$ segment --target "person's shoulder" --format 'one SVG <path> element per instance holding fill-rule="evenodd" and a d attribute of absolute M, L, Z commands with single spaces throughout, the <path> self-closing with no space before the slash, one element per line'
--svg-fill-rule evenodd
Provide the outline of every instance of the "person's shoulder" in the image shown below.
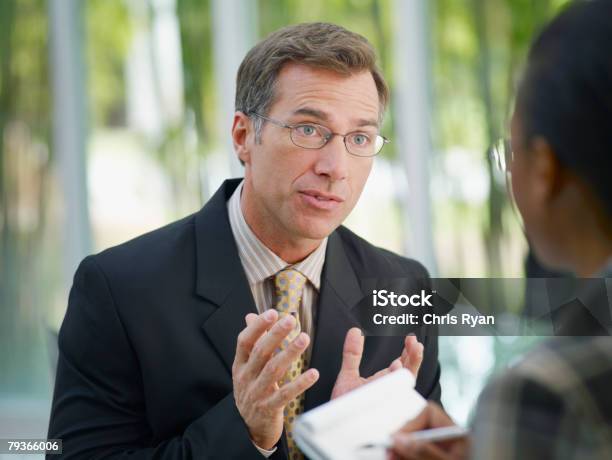
<path fill-rule="evenodd" d="M 529 459 L 546 458 L 541 449 L 553 449 L 558 438 L 564 436 L 566 432 L 561 432 L 561 427 L 566 428 L 568 424 L 564 422 L 570 414 L 566 399 L 552 387 L 540 381 L 532 375 L 522 372 L 515 368 L 498 375 L 487 384 L 478 398 L 471 424 L 472 458 L 479 459 L 501 458 L 506 459 Z"/>
<path fill-rule="evenodd" d="M 583 385 L 589 385 L 589 379 L 595 376 L 608 375 L 608 381 L 612 384 L 612 337 L 606 336 L 582 336 L 578 337 L 558 337 L 546 340 L 536 347 L 514 366 L 512 372 L 519 376 L 528 377 L 545 385 L 562 394 L 581 393 Z"/>
<path fill-rule="evenodd" d="M 194 227 L 195 213 L 159 228 L 148 232 L 115 246 L 105 249 L 98 253 L 89 256 L 82 262 L 82 266 L 94 265 L 107 275 L 113 274 L 121 276 L 139 273 L 143 274 L 152 271 L 168 270 L 172 265 L 178 264 L 180 260 L 195 258 L 195 232 Z"/>
<path fill-rule="evenodd" d="M 364 276 L 379 276 L 382 274 L 389 277 L 410 277 L 422 279 L 429 279 L 429 274 L 426 268 L 418 261 L 395 253 L 386 249 L 375 246 L 342 225 L 336 232 L 342 242 L 346 254 L 354 268 Z"/>
<path fill-rule="evenodd" d="M 589 412 L 589 408 L 601 411 L 612 411 L 612 403 L 607 396 L 609 393 L 608 389 L 612 384 L 612 337 L 561 337 L 548 340 L 537 346 L 515 365 L 493 379 L 484 389 L 479 399 L 480 413 L 518 412 L 525 409 L 531 412 L 551 414 L 558 417 L 565 413 L 580 413 L 586 417 L 598 415 Z"/>
<path fill-rule="evenodd" d="M 493 414 L 517 414 L 522 407 L 548 407 L 548 412 L 553 407 L 558 408 L 564 404 L 562 394 L 556 386 L 551 384 L 550 380 L 542 377 L 546 372 L 543 368 L 541 372 L 526 369 L 523 365 L 517 365 L 493 377 L 485 386 L 478 399 L 476 422 L 493 422 L 485 415 L 490 414 L 494 419 Z M 559 372 L 550 365 L 547 370 L 555 374 Z"/>
<path fill-rule="evenodd" d="M 491 380 L 480 394 L 472 422 L 473 458 L 497 458 L 496 452 L 504 452 L 503 458 L 544 458 L 547 453 L 572 439 L 576 450 L 583 448 L 590 452 L 608 451 L 612 425 L 607 421 L 612 410 L 612 401 L 609 397 L 609 388 L 612 383 L 612 337 L 562 337 L 549 340 L 537 346 L 518 363 Z M 588 458 L 604 458 L 597 455 Z"/>

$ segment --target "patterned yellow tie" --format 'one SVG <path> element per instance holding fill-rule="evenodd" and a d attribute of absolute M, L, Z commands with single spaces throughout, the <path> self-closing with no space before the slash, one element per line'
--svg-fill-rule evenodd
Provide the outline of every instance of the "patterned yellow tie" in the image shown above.
<path fill-rule="evenodd" d="M 280 319 L 287 315 L 293 315 L 296 319 L 296 323 L 294 328 L 283 341 L 281 345 L 281 350 L 285 349 L 301 332 L 301 328 L 299 316 L 299 308 L 306 277 L 298 271 L 293 269 L 286 269 L 277 273 L 275 277 L 275 283 L 278 304 L 277 302 L 276 309 L 278 310 Z M 296 417 L 303 412 L 303 394 L 302 394 L 289 403 L 284 410 L 284 418 L 289 454 L 289 460 L 300 460 L 304 458 L 294 441 L 292 434 L 293 425 Z M 307 366 L 303 355 L 292 363 L 283 378 L 279 383 L 280 386 L 290 382 L 299 376 Z"/>

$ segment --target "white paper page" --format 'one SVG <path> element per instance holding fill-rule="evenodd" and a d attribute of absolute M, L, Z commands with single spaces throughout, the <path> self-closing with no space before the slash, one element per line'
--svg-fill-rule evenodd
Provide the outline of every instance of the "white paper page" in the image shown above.
<path fill-rule="evenodd" d="M 358 449 L 364 444 L 388 441 L 390 435 L 421 412 L 427 403 L 414 389 L 415 379 L 409 371 L 401 369 L 301 415 L 296 422 L 295 433 L 296 440 L 302 449 L 312 457 L 314 452 L 307 446 L 313 446 L 325 455 L 314 455 L 314 458 L 327 458 L 335 460 L 353 459 L 384 459 L 385 449 Z"/>

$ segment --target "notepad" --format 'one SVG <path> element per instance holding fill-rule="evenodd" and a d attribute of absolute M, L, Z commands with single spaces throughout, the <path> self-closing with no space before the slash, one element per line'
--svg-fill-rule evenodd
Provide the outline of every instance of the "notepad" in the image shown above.
<path fill-rule="evenodd" d="M 385 458 L 385 449 L 362 449 L 363 444 L 383 444 L 389 440 L 390 436 L 407 422 L 417 416 L 426 407 L 426 400 L 414 389 L 415 378 L 407 369 L 400 369 L 305 413 L 297 418 L 294 428 L 294 438 L 301 450 L 310 458 L 316 460 L 377 460 Z"/>

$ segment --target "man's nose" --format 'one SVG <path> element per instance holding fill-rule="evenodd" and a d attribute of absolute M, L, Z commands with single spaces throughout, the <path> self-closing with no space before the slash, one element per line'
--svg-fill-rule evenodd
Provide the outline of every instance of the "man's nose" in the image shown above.
<path fill-rule="evenodd" d="M 345 179 L 348 175 L 348 164 L 350 155 L 346 149 L 342 136 L 334 135 L 325 146 L 320 149 L 317 161 L 315 165 L 315 173 L 319 175 L 323 175 L 334 181 Z"/>

